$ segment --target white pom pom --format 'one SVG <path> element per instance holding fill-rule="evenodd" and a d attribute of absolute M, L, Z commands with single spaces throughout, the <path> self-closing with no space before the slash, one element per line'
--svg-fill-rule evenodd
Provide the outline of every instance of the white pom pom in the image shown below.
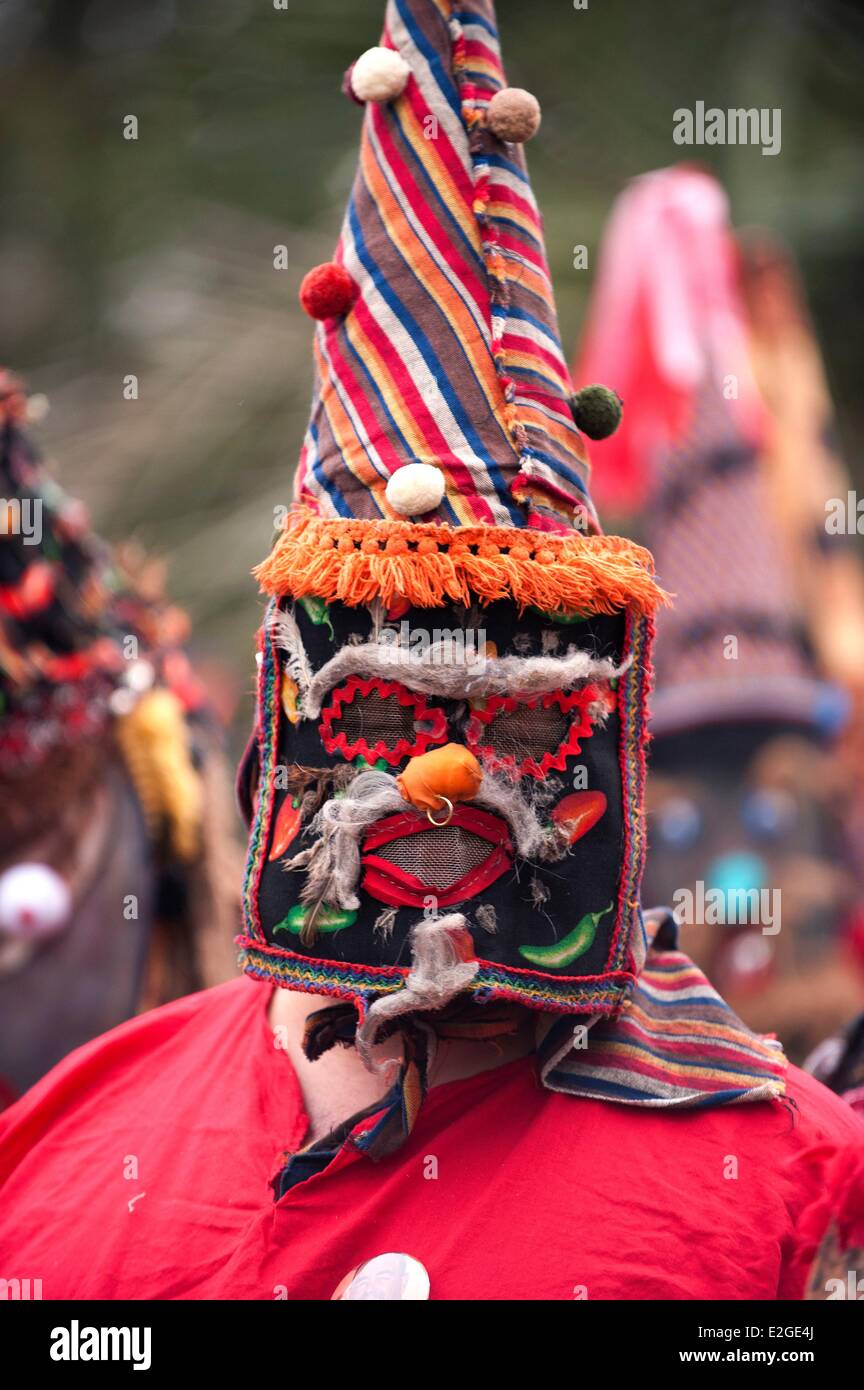
<path fill-rule="evenodd" d="M 364 52 L 355 62 L 351 71 L 351 89 L 359 102 L 389 102 L 401 95 L 405 88 L 411 70 L 409 64 L 396 51 L 380 47 L 373 47 Z"/>
<path fill-rule="evenodd" d="M 22 863 L 10 869 L 0 877 L 0 931 L 24 939 L 50 935 L 63 928 L 71 912 L 71 896 L 66 882 L 49 866 L 38 863 Z"/>
<path fill-rule="evenodd" d="M 403 516 L 420 516 L 438 507 L 445 493 L 445 479 L 441 469 L 434 465 L 422 463 L 405 464 L 391 476 L 386 487 L 386 497 L 393 509 Z"/>

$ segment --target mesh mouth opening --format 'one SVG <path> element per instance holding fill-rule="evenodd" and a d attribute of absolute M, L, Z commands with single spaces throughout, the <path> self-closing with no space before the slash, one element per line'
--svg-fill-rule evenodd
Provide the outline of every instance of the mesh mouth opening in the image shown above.
<path fill-rule="evenodd" d="M 375 850 L 376 856 L 385 859 L 431 888 L 446 889 L 483 863 L 495 849 L 488 840 L 462 827 L 451 825 L 443 827 L 432 827 L 414 834 L 398 838 Z"/>

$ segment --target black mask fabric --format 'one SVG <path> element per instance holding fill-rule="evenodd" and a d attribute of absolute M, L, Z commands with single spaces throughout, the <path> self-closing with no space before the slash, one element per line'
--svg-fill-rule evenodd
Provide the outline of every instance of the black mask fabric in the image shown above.
<path fill-rule="evenodd" d="M 470 987 L 477 1002 L 507 999 L 545 1010 L 601 1013 L 615 1010 L 642 963 L 644 940 L 638 897 L 644 847 L 642 796 L 651 620 L 633 612 L 562 619 L 501 600 L 481 607 L 393 608 L 389 612 L 314 599 L 273 602 L 261 633 L 258 718 L 245 781 L 255 790 L 246 881 L 244 946 L 247 972 L 285 986 L 352 1000 L 363 1010 L 378 995 L 400 988 L 412 965 L 410 930 L 423 916 L 463 913 L 479 966 Z M 483 774 L 477 794 L 426 813 L 403 798 L 396 780 L 416 759 L 448 744 L 471 750 Z M 320 854 L 334 802 L 342 825 L 352 824 L 355 798 L 362 829 L 346 828 L 325 863 Z M 360 789 L 383 799 L 364 811 Z"/>

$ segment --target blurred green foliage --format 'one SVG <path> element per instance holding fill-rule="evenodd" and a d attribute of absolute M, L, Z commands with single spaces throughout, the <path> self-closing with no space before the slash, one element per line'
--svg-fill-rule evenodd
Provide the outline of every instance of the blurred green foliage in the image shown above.
<path fill-rule="evenodd" d="M 7 0 L 0 8 L 0 187 L 0 293 L 3 305 L 2 359 L 52 399 L 52 411 L 39 433 L 69 488 L 87 500 L 101 529 L 114 538 L 133 533 L 171 559 L 171 590 L 193 613 L 200 639 L 251 682 L 252 637 L 260 608 L 248 571 L 269 547 L 273 506 L 285 502 L 305 423 L 311 377 L 310 326 L 297 307 L 296 290 L 305 268 L 330 256 L 353 171 L 360 111 L 338 93 L 342 71 L 380 32 L 383 0 L 224 0 Z M 500 0 L 498 11 L 510 81 L 536 92 L 543 107 L 543 130 L 530 149 L 531 170 L 544 217 L 566 348 L 575 345 L 602 227 L 615 196 L 629 177 L 682 156 L 672 141 L 673 110 L 695 104 L 782 108 L 782 154 L 772 159 L 747 146 L 698 149 L 729 189 L 736 224 L 761 223 L 780 231 L 800 258 L 837 402 L 841 437 L 858 485 L 864 484 L 860 309 L 864 284 L 861 81 L 864 13 L 841 0 L 652 0 L 591 0 L 583 11 L 566 0 Z M 589 246 L 589 271 L 573 270 L 573 247 Z M 123 400 L 125 375 L 139 377 L 139 400 Z M 276 245 L 288 246 L 288 271 L 273 268 Z M 122 138 L 127 115 L 138 117 L 138 139 Z"/>

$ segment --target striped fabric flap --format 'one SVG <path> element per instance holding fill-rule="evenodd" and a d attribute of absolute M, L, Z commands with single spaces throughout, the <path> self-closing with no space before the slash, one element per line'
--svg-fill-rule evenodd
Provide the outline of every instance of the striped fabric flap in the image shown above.
<path fill-rule="evenodd" d="M 694 1108 L 781 1098 L 785 1092 L 786 1059 L 778 1040 L 753 1033 L 728 1007 L 697 966 L 678 950 L 650 949 L 645 967 L 624 1007 L 615 1017 L 589 1022 L 587 1036 L 579 1047 L 572 1018 L 557 1020 L 539 1046 L 541 1077 L 546 1088 L 591 1098 L 638 1106 Z"/>

